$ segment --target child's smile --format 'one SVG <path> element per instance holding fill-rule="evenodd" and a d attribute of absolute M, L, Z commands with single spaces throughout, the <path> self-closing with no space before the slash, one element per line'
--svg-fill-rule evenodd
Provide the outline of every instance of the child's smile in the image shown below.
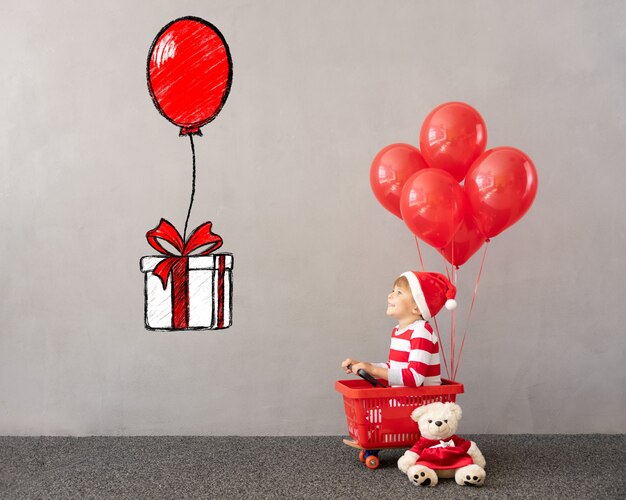
<path fill-rule="evenodd" d="M 387 310 L 386 314 L 399 320 L 415 314 L 416 305 L 410 291 L 400 287 L 395 286 L 392 292 L 388 295 Z"/>

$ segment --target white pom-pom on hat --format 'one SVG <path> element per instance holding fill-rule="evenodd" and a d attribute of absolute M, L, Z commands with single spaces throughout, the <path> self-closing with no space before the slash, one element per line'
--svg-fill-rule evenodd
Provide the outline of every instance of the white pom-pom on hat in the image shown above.
<path fill-rule="evenodd" d="M 448 299 L 445 303 L 445 308 L 450 311 L 456 309 L 457 305 L 457 304 L 456 300 L 452 299 Z"/>

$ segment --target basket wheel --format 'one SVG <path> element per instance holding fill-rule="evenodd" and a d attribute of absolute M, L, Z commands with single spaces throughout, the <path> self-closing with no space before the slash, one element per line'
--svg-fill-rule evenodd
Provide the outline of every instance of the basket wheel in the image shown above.
<path fill-rule="evenodd" d="M 374 469 L 378 468 L 380 462 L 378 457 L 375 455 L 370 455 L 365 459 L 365 463 L 368 468 L 373 470 Z"/>
<path fill-rule="evenodd" d="M 359 453 L 359 459 L 361 462 L 365 462 L 365 458 L 366 450 L 361 450 Z"/>

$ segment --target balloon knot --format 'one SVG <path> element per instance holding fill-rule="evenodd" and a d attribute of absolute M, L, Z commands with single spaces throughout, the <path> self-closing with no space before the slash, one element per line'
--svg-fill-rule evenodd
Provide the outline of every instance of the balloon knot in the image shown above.
<path fill-rule="evenodd" d="M 182 127 L 180 131 L 179 136 L 183 136 L 194 135 L 203 136 L 202 132 L 199 127 Z"/>

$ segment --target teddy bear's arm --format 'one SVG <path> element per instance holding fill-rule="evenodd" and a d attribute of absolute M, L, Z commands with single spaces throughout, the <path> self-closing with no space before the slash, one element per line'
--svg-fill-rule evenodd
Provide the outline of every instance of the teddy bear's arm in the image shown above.
<path fill-rule="evenodd" d="M 407 450 L 402 457 L 398 460 L 398 468 L 405 474 L 409 468 L 415 464 L 419 457 L 419 455 L 411 450 Z"/>
<path fill-rule="evenodd" d="M 483 468 L 487 467 L 486 466 L 486 461 L 483 455 L 479 449 L 475 442 L 471 441 L 471 444 L 468 453 L 471 457 L 474 463 L 478 465 Z"/>

